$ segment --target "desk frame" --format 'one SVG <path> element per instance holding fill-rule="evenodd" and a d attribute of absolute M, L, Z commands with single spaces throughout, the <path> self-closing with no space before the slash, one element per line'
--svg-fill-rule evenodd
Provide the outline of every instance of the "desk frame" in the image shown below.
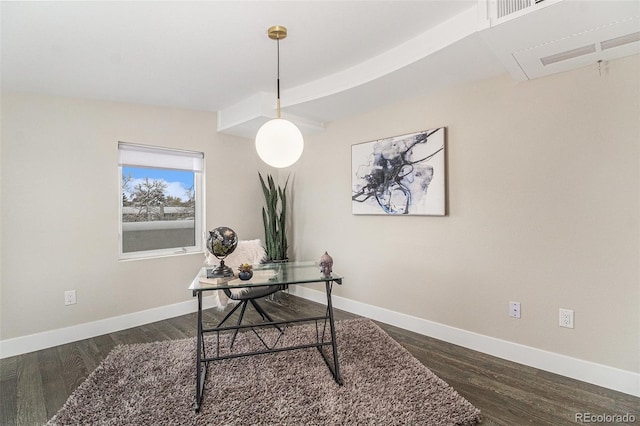
<path fill-rule="evenodd" d="M 340 385 L 344 384 L 340 373 L 336 340 L 334 318 L 331 295 L 333 283 L 342 284 L 342 278 L 335 278 L 329 277 L 314 282 L 324 282 L 327 296 L 327 308 L 324 316 L 308 317 L 290 320 L 266 322 L 255 324 L 239 325 L 222 327 L 204 328 L 202 320 L 202 300 L 204 291 L 218 290 L 218 288 L 205 288 L 193 290 L 193 296 L 198 298 L 196 356 L 196 386 L 195 411 L 199 412 L 202 405 L 208 368 L 209 363 L 228 359 L 316 347 L 324 360 L 335 380 Z M 252 329 L 260 339 L 265 349 L 257 351 L 221 355 L 219 346 L 220 340 L 220 332 L 227 331 L 243 330 Z M 276 347 L 282 335 L 288 325 L 303 322 L 316 322 L 316 341 L 308 344 L 282 347 Z M 278 338 L 271 348 L 266 344 L 255 330 L 257 328 L 274 327 L 284 326 Z M 206 357 L 204 337 L 205 333 L 217 333 L 217 346 L 216 356 Z M 325 350 L 327 346 L 331 346 L 333 361 L 330 359 Z M 329 326 L 330 340 L 325 341 L 327 321 Z M 319 327 L 322 323 L 322 334 Z M 281 282 L 273 285 L 282 285 Z M 288 284 L 301 284 L 293 282 Z"/>

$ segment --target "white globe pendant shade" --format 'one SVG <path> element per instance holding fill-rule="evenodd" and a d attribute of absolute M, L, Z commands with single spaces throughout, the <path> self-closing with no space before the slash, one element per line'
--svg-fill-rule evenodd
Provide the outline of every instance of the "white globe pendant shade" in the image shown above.
<path fill-rule="evenodd" d="M 300 157 L 303 151 L 304 146 L 303 137 L 299 129 L 291 122 L 285 119 L 277 118 L 269 121 L 262 125 L 258 131 L 255 140 L 256 151 L 261 159 L 270 166 L 278 168 L 282 168 L 290 166 L 296 162 Z"/>

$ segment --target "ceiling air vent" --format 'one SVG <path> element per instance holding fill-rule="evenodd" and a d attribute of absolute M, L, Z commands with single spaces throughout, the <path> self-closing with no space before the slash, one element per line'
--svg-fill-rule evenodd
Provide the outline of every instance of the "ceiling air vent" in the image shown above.
<path fill-rule="evenodd" d="M 545 66 L 574 58 L 595 53 L 599 51 L 603 51 L 617 47 L 623 46 L 640 41 L 640 32 L 634 32 L 605 40 L 600 42 L 587 45 L 540 58 L 541 63 Z"/>
<path fill-rule="evenodd" d="M 540 59 L 543 65 L 545 66 L 562 61 L 589 54 L 596 52 L 596 47 L 594 43 L 590 45 L 585 46 L 578 48 L 569 50 L 559 53 L 547 56 Z"/>
<path fill-rule="evenodd" d="M 497 14 L 496 18 L 502 18 L 509 15 L 532 6 L 539 3 L 544 0 L 498 0 L 496 12 Z"/>
<path fill-rule="evenodd" d="M 634 33 L 628 34 L 607 40 L 601 42 L 601 46 L 602 50 L 610 49 L 611 48 L 620 46 L 634 42 L 640 41 L 640 32 L 636 32 Z"/>

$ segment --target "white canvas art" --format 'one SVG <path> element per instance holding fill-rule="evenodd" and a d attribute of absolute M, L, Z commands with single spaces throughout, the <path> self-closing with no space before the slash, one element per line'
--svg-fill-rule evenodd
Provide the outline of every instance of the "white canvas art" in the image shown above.
<path fill-rule="evenodd" d="M 434 129 L 352 145 L 352 214 L 403 215 L 445 215 L 445 152 L 445 127 Z"/>

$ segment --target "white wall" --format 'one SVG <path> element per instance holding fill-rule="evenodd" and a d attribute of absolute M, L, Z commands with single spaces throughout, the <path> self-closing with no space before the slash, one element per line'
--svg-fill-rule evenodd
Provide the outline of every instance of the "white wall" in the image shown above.
<path fill-rule="evenodd" d="M 335 289 L 338 296 L 476 333 L 636 373 L 640 371 L 640 202 L 640 58 L 635 56 L 609 63 L 600 77 L 595 66 L 519 84 L 506 77 L 470 84 L 332 123 L 323 134 L 306 138 L 304 156 L 295 168 L 294 205 L 295 258 L 316 259 L 326 250 L 334 257 L 336 271 L 345 276 L 344 286 Z M 352 216 L 351 212 L 350 151 L 353 144 L 442 126 L 447 126 L 449 216 L 443 217 Z M 575 310 L 575 330 L 558 327 L 558 308 Z M 522 302 L 522 319 L 508 317 L 508 301 Z"/>
<path fill-rule="evenodd" d="M 1 288 L 0 341 L 91 322 L 182 302 L 195 302 L 187 288 L 204 259 L 203 254 L 197 254 L 133 261 L 118 261 L 118 205 L 120 186 L 118 171 L 118 141 L 203 151 L 206 164 L 207 229 L 223 225 L 233 227 L 242 239 L 262 238 L 261 207 L 262 196 L 257 175 L 258 162 L 252 144 L 246 140 L 217 134 L 215 113 L 21 94 L 2 94 L 2 160 Z M 64 306 L 63 292 L 72 289 L 77 289 L 77 305 Z"/>

